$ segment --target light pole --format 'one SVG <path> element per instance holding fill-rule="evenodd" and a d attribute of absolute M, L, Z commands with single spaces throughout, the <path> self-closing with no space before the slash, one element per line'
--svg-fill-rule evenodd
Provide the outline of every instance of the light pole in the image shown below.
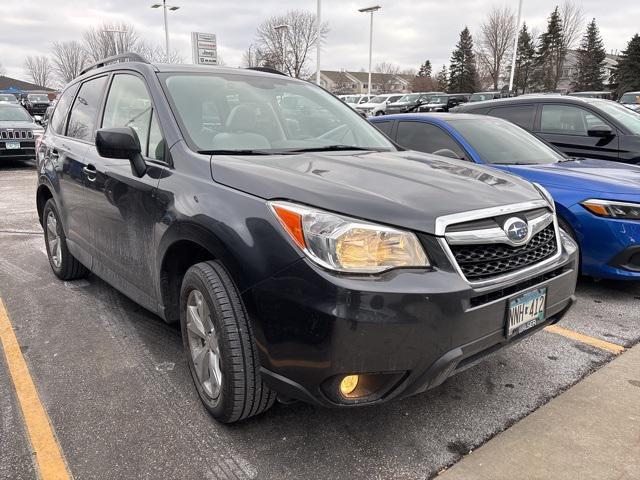
<path fill-rule="evenodd" d="M 518 14 L 517 19 L 516 29 L 514 43 L 514 49 L 512 61 L 512 65 L 510 77 L 509 87 L 509 91 L 511 95 L 513 88 L 514 78 L 516 62 L 518 42 L 519 38 L 520 28 L 520 24 L 522 9 L 523 0 L 519 0 Z"/>
<path fill-rule="evenodd" d="M 152 5 L 151 8 L 158 8 L 163 7 L 164 19 L 165 38 L 166 50 L 166 62 L 169 63 L 170 54 L 169 33 L 168 28 L 168 24 L 167 9 L 171 11 L 175 11 L 179 9 L 179 6 L 175 6 L 167 5 L 165 0 L 163 0 L 162 4 L 158 3 Z"/>
<path fill-rule="evenodd" d="M 382 7 L 378 6 L 373 6 L 371 7 L 363 8 L 358 10 L 359 12 L 364 13 L 370 13 L 370 31 L 369 54 L 368 82 L 368 95 L 371 95 L 372 68 L 372 53 L 373 31 L 373 13 L 377 11 Z"/>
<path fill-rule="evenodd" d="M 120 34 L 127 33 L 123 30 L 111 29 L 106 29 L 105 32 L 113 33 L 113 37 L 115 49 L 115 55 L 119 55 L 119 50 L 118 45 L 119 35 L 116 38 L 116 34 Z"/>
<path fill-rule="evenodd" d="M 317 24 L 316 38 L 317 46 L 317 56 L 316 83 L 319 87 L 321 82 L 320 66 L 321 46 L 321 0 L 317 0 L 317 16 L 316 20 Z"/>
<path fill-rule="evenodd" d="M 282 66 L 281 68 L 283 73 L 285 73 L 286 63 L 286 33 L 290 26 L 286 24 L 282 24 L 274 27 L 277 32 L 281 34 L 282 50 Z"/>

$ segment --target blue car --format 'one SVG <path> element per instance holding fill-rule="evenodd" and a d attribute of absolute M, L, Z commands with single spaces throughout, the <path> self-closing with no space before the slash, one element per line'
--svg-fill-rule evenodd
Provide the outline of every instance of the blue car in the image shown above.
<path fill-rule="evenodd" d="M 521 176 L 546 188 L 554 198 L 560 226 L 578 242 L 581 250 L 581 270 L 583 274 L 598 278 L 640 280 L 640 167 L 602 160 L 569 158 L 532 134 L 506 120 L 494 117 L 449 113 L 445 114 L 415 114 L 393 115 L 370 119 L 372 123 L 392 139 L 405 148 L 492 166 Z"/>

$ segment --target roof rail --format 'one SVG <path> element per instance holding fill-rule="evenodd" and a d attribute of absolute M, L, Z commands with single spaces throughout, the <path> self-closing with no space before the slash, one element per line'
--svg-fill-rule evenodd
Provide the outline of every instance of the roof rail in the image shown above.
<path fill-rule="evenodd" d="M 284 76 L 288 76 L 284 73 L 274 68 L 268 67 L 249 67 L 246 69 L 257 71 L 269 73 L 276 74 Z"/>
<path fill-rule="evenodd" d="M 86 67 L 79 73 L 82 75 L 93 69 L 102 67 L 109 64 L 118 62 L 123 61 L 134 61 L 149 64 L 150 62 L 140 55 L 136 53 L 130 52 L 126 52 L 124 53 L 105 58 L 92 65 Z"/>

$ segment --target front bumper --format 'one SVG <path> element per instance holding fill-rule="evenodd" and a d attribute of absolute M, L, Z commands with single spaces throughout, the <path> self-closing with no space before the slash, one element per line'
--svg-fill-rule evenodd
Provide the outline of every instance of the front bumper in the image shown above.
<path fill-rule="evenodd" d="M 524 280 L 503 283 L 474 289 L 442 257 L 433 270 L 395 270 L 376 277 L 362 277 L 339 275 L 321 269 L 304 259 L 244 293 L 243 298 L 252 318 L 265 382 L 280 395 L 326 406 L 346 406 L 378 403 L 418 393 L 438 385 L 451 375 L 468 367 L 491 353 L 515 342 L 546 325 L 559 321 L 573 303 L 578 266 L 575 249 L 563 249 L 562 255 L 551 264 Z M 505 329 L 508 300 L 524 292 L 541 287 L 548 287 L 546 321 L 521 335 L 507 339 Z M 385 379 L 374 394 L 357 400 L 344 399 L 337 394 L 336 381 L 347 374 L 366 374 Z"/>

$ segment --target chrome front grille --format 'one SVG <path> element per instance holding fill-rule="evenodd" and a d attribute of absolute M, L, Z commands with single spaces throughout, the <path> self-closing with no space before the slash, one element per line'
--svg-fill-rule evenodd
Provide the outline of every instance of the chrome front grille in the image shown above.
<path fill-rule="evenodd" d="M 436 235 L 441 237 L 439 241 L 453 265 L 468 282 L 478 286 L 493 284 L 510 280 L 521 280 L 536 272 L 560 256 L 560 245 L 554 213 L 546 201 L 538 200 L 528 202 L 449 215 L 436 219 Z M 513 230 L 513 226 L 518 226 L 517 231 Z"/>
<path fill-rule="evenodd" d="M 4 130 L 0 131 L 0 139 L 5 140 L 34 139 L 33 131 L 29 130 L 19 129 L 11 129 L 9 130 Z"/>
<path fill-rule="evenodd" d="M 554 224 L 551 223 L 541 231 L 534 235 L 526 245 L 515 247 L 510 245 L 500 244 L 453 245 L 450 247 L 454 257 L 466 278 L 472 281 L 481 280 L 509 273 L 534 264 L 550 257 L 557 251 L 557 244 Z"/>

